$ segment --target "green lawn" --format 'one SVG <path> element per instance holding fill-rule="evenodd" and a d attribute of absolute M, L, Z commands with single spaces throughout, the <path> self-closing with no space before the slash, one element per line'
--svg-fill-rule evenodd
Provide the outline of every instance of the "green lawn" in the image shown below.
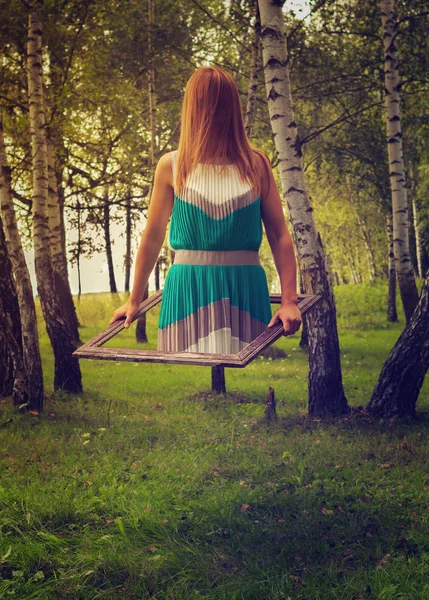
<path fill-rule="evenodd" d="M 286 352 L 287 358 L 258 358 L 245 369 L 227 369 L 227 397 L 210 395 L 210 368 L 80 360 L 85 392 L 77 396 L 52 393 L 53 363 L 47 336 L 39 319 L 47 395 L 45 413 L 36 415 L 14 413 L 11 399 L 0 400 L 0 424 L 12 418 L 0 431 L 0 598 L 77 599 L 119 598 L 177 600 L 211 599 L 300 600 L 427 600 L 429 596 L 429 386 L 427 377 L 418 403 L 418 421 L 383 423 L 356 416 L 327 423 L 307 418 L 307 354 L 299 348 L 299 335 L 279 340 L 275 345 Z M 366 405 L 383 363 L 403 328 L 402 310 L 397 325 L 385 321 L 385 283 L 363 286 L 342 286 L 336 290 L 344 385 L 350 406 Z M 125 295 L 83 295 L 78 307 L 83 342 L 106 326 L 114 309 L 124 301 Z M 279 420 L 268 428 L 264 422 L 264 404 L 269 384 L 275 389 Z M 149 348 L 156 348 L 157 306 L 148 316 Z M 134 329 L 119 334 L 109 345 L 128 347 L 134 345 Z"/>

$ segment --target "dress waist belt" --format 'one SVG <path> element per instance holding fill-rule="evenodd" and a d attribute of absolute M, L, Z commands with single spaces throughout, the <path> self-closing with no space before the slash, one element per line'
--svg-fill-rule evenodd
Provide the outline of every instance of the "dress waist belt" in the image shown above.
<path fill-rule="evenodd" d="M 259 252 L 250 250 L 232 250 L 228 251 L 220 250 L 205 250 L 171 249 L 175 252 L 174 259 L 174 264 L 212 265 L 260 265 Z"/>

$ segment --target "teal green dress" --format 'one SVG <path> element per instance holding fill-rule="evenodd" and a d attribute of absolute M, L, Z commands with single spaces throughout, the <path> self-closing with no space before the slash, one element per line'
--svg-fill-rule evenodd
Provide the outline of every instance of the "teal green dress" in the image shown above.
<path fill-rule="evenodd" d="M 189 175 L 179 197 L 175 192 L 167 245 L 175 252 L 174 263 L 170 266 L 165 281 L 158 324 L 158 350 L 178 352 L 187 351 L 220 354 L 236 354 L 263 331 L 272 317 L 266 274 L 259 261 L 258 251 L 262 240 L 261 201 L 247 182 L 242 181 L 237 167 L 233 164 L 227 164 L 223 171 L 221 164 L 199 164 Z M 177 150 L 170 153 L 174 178 L 177 159 Z"/>

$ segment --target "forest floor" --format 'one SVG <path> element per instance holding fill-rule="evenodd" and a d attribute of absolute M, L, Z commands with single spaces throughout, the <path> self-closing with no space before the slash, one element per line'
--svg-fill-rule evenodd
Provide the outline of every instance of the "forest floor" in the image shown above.
<path fill-rule="evenodd" d="M 258 358 L 245 369 L 226 369 L 227 396 L 210 394 L 210 368 L 81 360 L 84 393 L 74 396 L 52 392 L 53 360 L 46 333 L 39 318 L 46 387 L 46 411 L 37 415 L 15 413 L 11 399 L 0 400 L 0 424 L 13 420 L 0 428 L 0 598 L 49 599 L 108 599 L 313 600 L 428 600 L 429 592 L 429 377 L 420 394 L 417 420 L 374 422 L 362 412 L 327 423 L 307 417 L 307 353 L 299 348 L 299 335 L 280 339 L 273 347 L 284 351 L 285 356 Z M 386 323 L 386 284 L 378 283 L 364 286 L 341 286 L 336 292 L 344 387 L 350 406 L 366 406 L 382 366 L 404 325 L 402 310 L 399 323 Z M 82 342 L 106 327 L 114 309 L 124 301 L 125 295 L 95 294 L 82 296 L 78 306 Z M 275 389 L 279 420 L 268 427 L 264 421 L 264 405 L 269 384 Z M 148 348 L 155 348 L 159 306 L 148 313 Z M 134 327 L 120 334 L 107 345 L 128 348 L 134 344 Z"/>

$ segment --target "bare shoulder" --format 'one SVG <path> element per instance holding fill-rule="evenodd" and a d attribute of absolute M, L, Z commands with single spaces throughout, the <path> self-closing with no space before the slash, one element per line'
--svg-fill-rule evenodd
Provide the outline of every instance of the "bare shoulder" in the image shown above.
<path fill-rule="evenodd" d="M 160 157 L 156 169 L 157 173 L 160 178 L 166 183 L 172 186 L 173 184 L 172 159 L 172 152 L 167 152 Z"/>

